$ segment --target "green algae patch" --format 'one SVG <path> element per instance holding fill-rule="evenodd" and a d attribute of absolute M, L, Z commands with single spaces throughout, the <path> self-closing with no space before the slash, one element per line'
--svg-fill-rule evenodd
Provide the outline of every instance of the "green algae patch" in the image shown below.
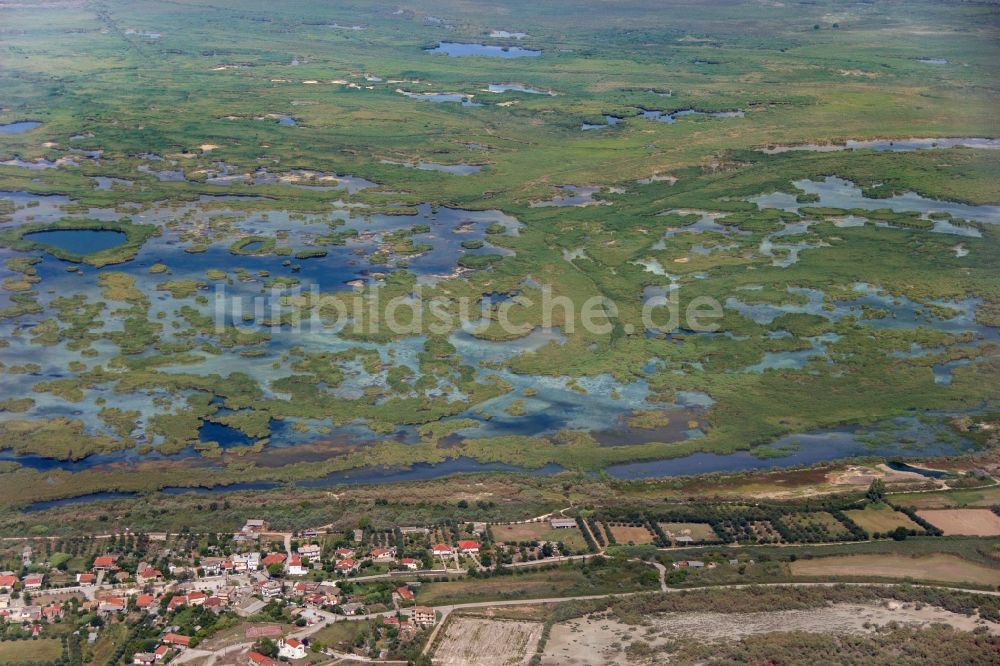
<path fill-rule="evenodd" d="M 231 244 L 229 250 L 231 254 L 245 256 L 254 256 L 270 254 L 275 251 L 276 240 L 270 237 L 254 235 L 245 237 L 237 240 Z"/>

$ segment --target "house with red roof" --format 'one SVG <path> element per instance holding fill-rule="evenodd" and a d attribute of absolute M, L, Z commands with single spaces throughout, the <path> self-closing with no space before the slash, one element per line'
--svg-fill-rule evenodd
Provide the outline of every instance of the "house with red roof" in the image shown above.
<path fill-rule="evenodd" d="M 76 582 L 80 585 L 90 585 L 94 584 L 97 576 L 93 573 L 80 573 L 76 575 Z"/>
<path fill-rule="evenodd" d="M 154 657 L 156 661 L 161 661 L 166 655 L 170 649 L 169 645 L 162 644 L 153 651 Z"/>
<path fill-rule="evenodd" d="M 187 647 L 190 645 L 191 637 L 171 632 L 165 634 L 162 640 L 165 644 L 178 646 L 181 647 Z"/>
<path fill-rule="evenodd" d="M 108 571 L 117 570 L 118 568 L 116 564 L 117 556 L 112 556 L 109 555 L 105 556 L 100 556 L 95 558 L 93 565 L 93 571 Z"/>
<path fill-rule="evenodd" d="M 23 585 L 25 590 L 36 590 L 41 589 L 44 579 L 44 574 L 28 574 L 23 579 Z"/>
<path fill-rule="evenodd" d="M 405 557 L 400 560 L 400 564 L 406 567 L 407 569 L 414 570 L 418 569 L 420 562 L 413 558 Z"/>
<path fill-rule="evenodd" d="M 64 613 L 62 606 L 58 603 L 54 603 L 42 609 L 42 615 L 48 622 L 52 622 L 57 619 L 63 617 Z"/>
<path fill-rule="evenodd" d="M 387 549 L 375 549 L 371 551 L 371 557 L 373 561 L 382 563 L 395 561 L 396 553 L 396 548 L 389 548 Z"/>
<path fill-rule="evenodd" d="M 162 579 L 163 575 L 159 570 L 151 567 L 147 567 L 137 572 L 136 577 L 136 581 L 140 584 L 144 584 Z"/>
<path fill-rule="evenodd" d="M 110 613 L 122 612 L 126 609 L 127 605 L 126 599 L 119 597 L 109 597 L 101 600 L 98 607 L 99 612 Z"/>
<path fill-rule="evenodd" d="M 280 666 L 280 662 L 252 650 L 247 656 L 247 663 L 251 666 Z"/>
<path fill-rule="evenodd" d="M 208 595 L 203 592 L 197 591 L 192 591 L 186 595 L 187 597 L 187 604 L 194 606 L 199 606 L 203 605 L 208 597 Z"/>
<path fill-rule="evenodd" d="M 479 542 L 472 540 L 460 540 L 458 543 L 458 548 L 461 553 L 468 554 L 478 554 L 479 550 Z"/>
<path fill-rule="evenodd" d="M 338 561 L 335 566 L 337 571 L 346 574 L 355 571 L 359 568 L 359 562 L 349 558 Z"/>
<path fill-rule="evenodd" d="M 453 551 L 450 545 L 446 544 L 432 544 L 432 554 L 435 556 L 444 556 L 451 555 Z"/>
<path fill-rule="evenodd" d="M 301 556 L 294 554 L 289 558 L 287 570 L 289 575 L 296 576 L 304 575 L 308 573 L 308 568 L 303 564 Z"/>
<path fill-rule="evenodd" d="M 412 590 L 407 586 L 402 586 L 396 589 L 395 593 L 401 601 L 414 601 L 415 598 Z"/>
<path fill-rule="evenodd" d="M 18 579 L 15 575 L 0 575 L 0 591 L 12 591 Z"/>
<path fill-rule="evenodd" d="M 355 554 L 355 550 L 351 548 L 344 547 L 336 548 L 335 555 L 338 559 L 344 559 L 353 558 Z"/>
<path fill-rule="evenodd" d="M 284 553 L 272 553 L 262 558 L 261 563 L 265 568 L 275 564 L 283 564 L 287 557 Z"/>
<path fill-rule="evenodd" d="M 153 595 L 145 594 L 141 594 L 136 597 L 136 607 L 140 609 L 144 609 L 152 607 L 154 604 L 156 599 Z"/>

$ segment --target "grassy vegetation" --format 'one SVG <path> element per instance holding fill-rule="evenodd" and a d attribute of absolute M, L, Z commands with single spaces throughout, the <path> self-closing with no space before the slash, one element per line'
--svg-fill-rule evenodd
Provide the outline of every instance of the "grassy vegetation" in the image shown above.
<path fill-rule="evenodd" d="M 619 561 L 607 561 L 582 564 L 568 563 L 539 570 L 535 570 L 483 578 L 468 578 L 447 582 L 425 583 L 417 590 L 416 600 L 418 604 L 435 605 L 525 598 L 523 599 L 600 594 L 611 594 L 646 589 L 655 589 L 658 584 L 658 576 L 655 570 L 643 563 Z"/>
<path fill-rule="evenodd" d="M 58 639 L 49 638 L 32 640 L 8 641 L 0 641 L 0 664 L 18 664 L 28 662 L 35 662 L 42 663 L 55 661 L 61 656 L 63 651 L 61 643 Z"/>

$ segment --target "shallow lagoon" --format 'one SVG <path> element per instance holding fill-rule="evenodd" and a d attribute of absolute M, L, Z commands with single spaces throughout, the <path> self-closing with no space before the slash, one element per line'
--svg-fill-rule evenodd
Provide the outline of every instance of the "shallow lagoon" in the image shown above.
<path fill-rule="evenodd" d="M 399 93 L 409 98 L 434 103 L 459 103 L 464 107 L 469 108 L 482 107 L 483 105 L 473 101 L 472 96 L 462 93 L 436 92 L 429 92 L 419 93 L 400 90 Z"/>
<path fill-rule="evenodd" d="M 1000 149 L 1000 139 L 994 138 L 972 137 L 951 137 L 949 138 L 916 138 L 889 140 L 848 140 L 843 144 L 813 144 L 781 145 L 764 148 L 759 151 L 768 154 L 777 154 L 794 151 L 823 152 L 834 152 L 846 150 L 871 150 L 879 152 L 908 152 L 917 150 L 938 149 L 945 149 L 959 147 L 979 149 Z"/>
<path fill-rule="evenodd" d="M 411 162 L 401 162 L 386 160 L 382 160 L 382 164 L 389 164 L 421 170 L 439 172 L 459 176 L 464 176 L 474 174 L 482 170 L 484 165 L 466 164 L 451 164 L 451 165 L 425 161 Z"/>
<path fill-rule="evenodd" d="M 16 134 L 25 132 L 38 127 L 43 123 L 36 121 L 18 121 L 12 123 L 4 124 L 0 124 L 0 134 Z"/>
<path fill-rule="evenodd" d="M 490 84 L 487 89 L 491 93 L 496 93 L 517 92 L 521 93 L 542 95 L 555 96 L 555 92 L 551 90 L 545 90 L 518 83 L 505 83 L 503 84 Z"/>
<path fill-rule="evenodd" d="M 754 197 L 749 200 L 763 208 L 779 208 L 791 211 L 797 211 L 803 207 L 826 207 L 846 209 L 858 208 L 870 210 L 889 209 L 899 212 L 913 211 L 922 213 L 924 217 L 933 212 L 946 212 L 958 218 L 1000 225 L 1000 205 L 973 205 L 928 199 L 913 192 L 909 192 L 883 199 L 874 199 L 865 197 L 860 187 L 850 181 L 830 175 L 822 181 L 801 180 L 793 182 L 794 186 L 808 194 L 815 194 L 819 196 L 819 202 L 797 203 L 795 194 L 775 193 Z"/>
<path fill-rule="evenodd" d="M 447 55 L 451 57 L 467 57 L 471 56 L 497 58 L 512 58 L 537 57 L 542 55 L 542 51 L 529 49 L 516 46 L 498 46 L 472 43 L 440 42 L 436 47 L 424 49 L 426 53 Z"/>

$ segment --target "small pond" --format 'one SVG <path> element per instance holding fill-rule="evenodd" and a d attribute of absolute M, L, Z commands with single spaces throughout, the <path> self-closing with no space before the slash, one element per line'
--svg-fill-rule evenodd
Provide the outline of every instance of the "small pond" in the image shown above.
<path fill-rule="evenodd" d="M 16 134 L 28 131 L 40 126 L 42 123 L 38 121 L 18 121 L 12 123 L 4 124 L 0 124 L 0 134 Z"/>
<path fill-rule="evenodd" d="M 542 55 L 542 51 L 513 46 L 506 47 L 473 43 L 439 42 L 438 46 L 424 50 L 428 53 L 439 54 L 445 54 L 451 57 L 466 57 L 471 56 L 501 58 L 512 58 L 535 57 Z"/>
<path fill-rule="evenodd" d="M 80 255 L 86 255 L 103 251 L 116 247 L 124 243 L 127 237 L 125 233 L 113 230 L 73 229 L 61 230 L 46 230 L 24 234 L 23 239 L 54 247 L 64 251 Z"/>

